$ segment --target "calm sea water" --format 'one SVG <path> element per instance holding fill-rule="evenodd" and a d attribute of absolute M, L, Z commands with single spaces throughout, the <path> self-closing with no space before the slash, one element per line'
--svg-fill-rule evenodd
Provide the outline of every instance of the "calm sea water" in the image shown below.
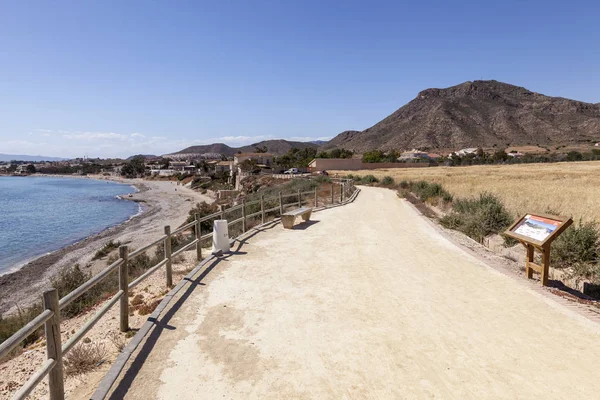
<path fill-rule="evenodd" d="M 115 196 L 133 192 L 132 186 L 111 182 L 82 179 L 43 177 L 0 177 L 0 275 L 29 260 L 60 248 L 125 221 L 139 211 L 137 203 L 116 198 Z"/>

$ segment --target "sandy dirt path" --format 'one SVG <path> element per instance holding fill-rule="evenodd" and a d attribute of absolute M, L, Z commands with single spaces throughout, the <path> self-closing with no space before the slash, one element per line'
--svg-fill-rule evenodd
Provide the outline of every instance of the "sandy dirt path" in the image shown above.
<path fill-rule="evenodd" d="M 500 274 L 450 242 L 391 191 L 366 187 L 353 204 L 316 213 L 312 224 L 284 231 L 279 224 L 250 238 L 235 255 L 216 264 L 180 307 L 163 318 L 113 394 L 113 398 L 146 399 L 286 399 L 597 399 L 600 392 L 600 326 L 510 277 Z"/>

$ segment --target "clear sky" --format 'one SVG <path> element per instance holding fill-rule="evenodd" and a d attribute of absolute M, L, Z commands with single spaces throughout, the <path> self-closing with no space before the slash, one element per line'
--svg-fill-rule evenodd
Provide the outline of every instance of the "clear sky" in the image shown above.
<path fill-rule="evenodd" d="M 540 93 L 600 103 L 600 1 L 531 0 L 397 1 L 249 1 L 56 1 L 0 0 L 0 153 L 64 156 L 127 156 L 138 153 L 164 154 L 190 145 L 217 142 L 239 145 L 271 138 L 303 140 L 329 138 L 347 129 L 361 130 L 371 126 L 430 87 L 445 87 L 476 79 L 494 79 L 522 86 Z"/>

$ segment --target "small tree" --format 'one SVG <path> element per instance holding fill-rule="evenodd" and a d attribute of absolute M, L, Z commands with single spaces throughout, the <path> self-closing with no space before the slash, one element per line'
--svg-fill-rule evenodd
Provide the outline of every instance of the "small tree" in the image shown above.
<path fill-rule="evenodd" d="M 509 156 L 507 154 L 504 149 L 500 149 L 500 150 L 495 151 L 492 157 L 492 159 L 496 162 L 502 162 L 507 160 Z"/>
<path fill-rule="evenodd" d="M 583 159 L 583 154 L 577 151 L 571 151 L 567 153 L 566 160 L 569 161 L 582 161 Z"/>
<path fill-rule="evenodd" d="M 268 150 L 266 146 L 256 146 L 255 149 L 255 153 L 267 153 Z"/>
<path fill-rule="evenodd" d="M 124 165 L 121 170 L 121 175 L 129 177 L 135 177 L 139 175 L 143 175 L 145 171 L 145 160 L 143 156 L 136 156 Z"/>
<path fill-rule="evenodd" d="M 240 169 L 244 172 L 253 172 L 258 169 L 258 165 L 256 161 L 254 160 L 248 159 L 243 161 L 243 162 L 239 164 Z"/>
<path fill-rule="evenodd" d="M 26 169 L 27 173 L 32 174 L 36 173 L 36 169 L 34 165 L 32 164 L 28 164 L 30 165 L 27 165 Z"/>

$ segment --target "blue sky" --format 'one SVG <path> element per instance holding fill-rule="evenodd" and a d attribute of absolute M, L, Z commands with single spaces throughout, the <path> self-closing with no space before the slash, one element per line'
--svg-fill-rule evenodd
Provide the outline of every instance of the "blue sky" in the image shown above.
<path fill-rule="evenodd" d="M 126 156 L 138 153 L 164 154 L 190 145 L 217 142 L 240 145 L 274 137 L 301 140 L 329 138 L 347 129 L 361 130 L 371 126 L 430 87 L 445 87 L 476 79 L 496 79 L 550 95 L 600 103 L 600 1 L 407 1 L 180 1 L 0 1 L 0 153 L 43 154 L 53 156 Z"/>

